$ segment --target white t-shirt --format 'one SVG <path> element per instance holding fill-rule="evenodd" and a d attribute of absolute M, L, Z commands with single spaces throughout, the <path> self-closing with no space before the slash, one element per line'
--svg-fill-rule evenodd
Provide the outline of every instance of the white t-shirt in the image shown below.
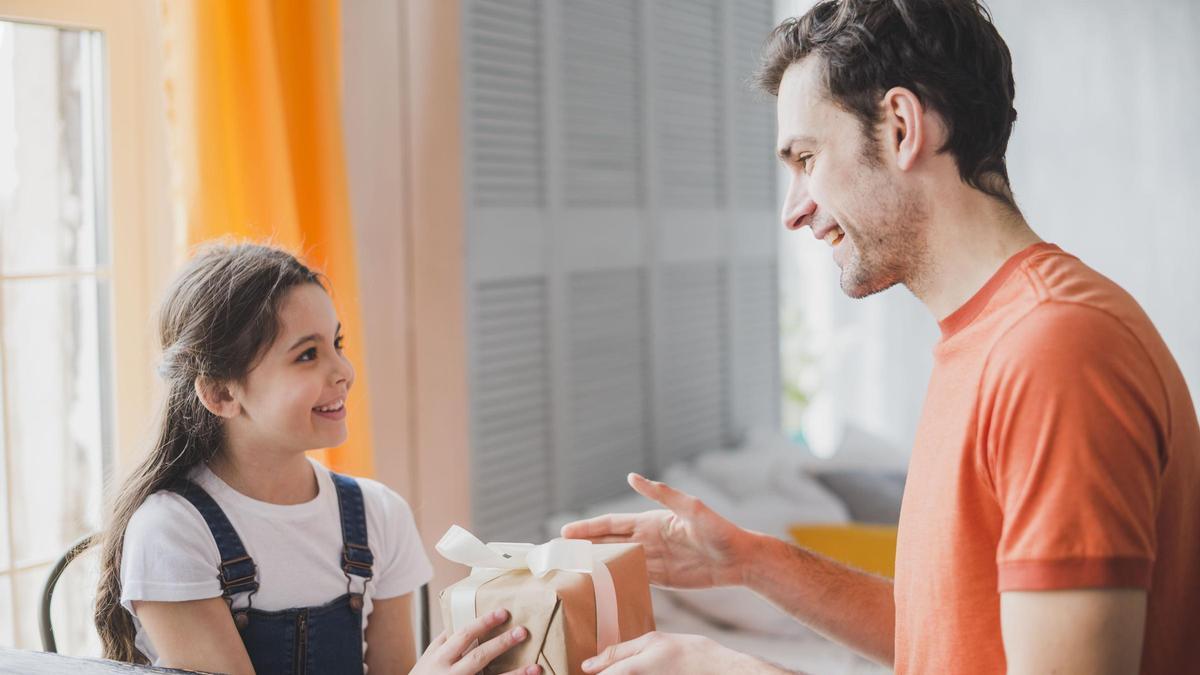
<path fill-rule="evenodd" d="M 347 579 L 340 566 L 342 551 L 341 521 L 335 486 L 327 468 L 310 459 L 320 489 L 315 499 L 299 505 L 280 505 L 257 501 L 234 490 L 203 465 L 193 470 L 189 477 L 215 500 L 228 518 L 258 569 L 259 590 L 252 597 L 253 608 L 268 611 L 323 605 L 347 592 Z M 217 576 L 221 557 L 210 530 L 198 511 L 183 496 L 164 490 L 150 496 L 130 519 L 125 535 L 121 568 L 121 603 L 132 615 L 137 631 L 135 645 L 156 666 L 160 660 L 132 609 L 132 601 L 188 601 L 222 596 Z M 430 580 L 433 571 L 421 543 L 410 508 L 398 494 L 374 480 L 359 478 L 367 519 L 368 544 L 374 556 L 373 578 L 364 584 L 362 577 L 352 576 L 351 591 L 364 593 L 363 626 L 365 632 L 373 598 L 385 599 L 408 594 Z M 245 607 L 247 593 L 235 597 L 234 608 Z"/>

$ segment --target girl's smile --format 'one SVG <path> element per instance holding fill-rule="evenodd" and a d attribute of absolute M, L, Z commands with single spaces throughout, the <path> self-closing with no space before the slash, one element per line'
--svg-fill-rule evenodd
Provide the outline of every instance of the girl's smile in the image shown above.
<path fill-rule="evenodd" d="M 344 419 L 346 415 L 345 399 L 338 399 L 337 401 L 325 406 L 318 406 L 313 408 L 313 412 L 318 416 L 335 421 Z"/>

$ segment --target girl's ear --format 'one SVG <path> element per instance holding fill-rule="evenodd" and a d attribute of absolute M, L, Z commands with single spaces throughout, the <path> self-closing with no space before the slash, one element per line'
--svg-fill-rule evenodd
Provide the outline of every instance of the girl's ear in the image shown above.
<path fill-rule="evenodd" d="M 219 382 L 207 377 L 202 376 L 195 379 L 194 386 L 197 396 L 203 405 L 216 416 L 224 418 L 232 418 L 240 412 L 240 405 L 233 395 L 230 388 L 227 384 Z"/>

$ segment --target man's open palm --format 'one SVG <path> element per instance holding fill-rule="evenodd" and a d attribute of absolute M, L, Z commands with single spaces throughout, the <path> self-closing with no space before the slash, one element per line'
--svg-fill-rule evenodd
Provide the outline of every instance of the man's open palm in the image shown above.
<path fill-rule="evenodd" d="M 663 505 L 667 509 L 635 514 L 610 514 L 568 524 L 562 528 L 562 537 L 589 540 L 595 543 L 640 543 L 645 551 L 650 582 L 655 585 L 678 588 L 700 588 L 742 584 L 742 578 L 737 552 L 742 539 L 742 530 L 710 509 L 697 498 L 674 489 L 663 483 L 649 480 L 637 474 L 629 474 L 629 483 L 638 493 Z"/>

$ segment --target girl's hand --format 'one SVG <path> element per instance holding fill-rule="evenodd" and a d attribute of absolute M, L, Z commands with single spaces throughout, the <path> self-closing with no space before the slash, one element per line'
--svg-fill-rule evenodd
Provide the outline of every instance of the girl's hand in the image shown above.
<path fill-rule="evenodd" d="M 457 633 L 449 634 L 446 630 L 436 638 L 418 661 L 410 675 L 474 675 L 482 670 L 493 660 L 527 638 L 529 632 L 523 627 L 514 628 L 468 651 L 471 645 L 494 628 L 508 620 L 508 613 L 503 610 L 497 610 L 476 620 Z M 541 675 L 541 666 L 530 665 L 510 671 L 503 675 Z"/>

